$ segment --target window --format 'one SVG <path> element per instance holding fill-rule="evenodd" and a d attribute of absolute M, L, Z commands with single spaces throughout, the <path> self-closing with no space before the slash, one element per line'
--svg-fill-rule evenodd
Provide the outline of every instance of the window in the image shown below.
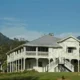
<path fill-rule="evenodd" d="M 42 67 L 42 62 L 39 62 L 38 65 L 40 67 Z"/>
<path fill-rule="evenodd" d="M 68 53 L 72 53 L 73 51 L 73 49 L 72 48 L 68 48 Z"/>
<path fill-rule="evenodd" d="M 36 51 L 36 47 L 26 47 L 26 51 Z"/>
<path fill-rule="evenodd" d="M 68 49 L 67 47 L 68 53 L 73 53 L 73 51 L 77 48 L 73 47 L 68 47 Z"/>
<path fill-rule="evenodd" d="M 47 52 L 48 52 L 48 47 L 38 47 L 38 51 Z"/>

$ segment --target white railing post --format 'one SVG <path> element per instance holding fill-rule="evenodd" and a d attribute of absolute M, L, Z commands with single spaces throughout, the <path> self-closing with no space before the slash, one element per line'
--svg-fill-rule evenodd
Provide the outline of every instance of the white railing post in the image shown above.
<path fill-rule="evenodd" d="M 7 61 L 7 72 L 9 72 L 9 63 Z M 1 66 L 1 71 L 2 69 L 2 64 Z"/>
<path fill-rule="evenodd" d="M 11 71 L 11 66 L 12 66 L 10 61 L 10 73 Z"/>
<path fill-rule="evenodd" d="M 16 73 L 18 70 L 18 60 L 16 60 Z"/>
<path fill-rule="evenodd" d="M 36 57 L 38 57 L 38 47 L 36 47 Z"/>
<path fill-rule="evenodd" d="M 14 63 L 12 61 L 12 72 L 15 70 L 13 69 L 14 67 L 13 68 Z"/>
<path fill-rule="evenodd" d="M 26 47 L 24 45 L 24 57 L 26 53 Z"/>
<path fill-rule="evenodd" d="M 23 69 L 22 70 L 23 63 L 21 58 L 21 72 Z"/>
<path fill-rule="evenodd" d="M 78 73 L 79 71 L 79 59 L 78 61 Z"/>
<path fill-rule="evenodd" d="M 51 66 L 50 65 L 50 58 L 49 61 L 49 70 Z"/>
<path fill-rule="evenodd" d="M 25 70 L 25 58 L 22 60 L 24 61 L 23 70 Z"/>
<path fill-rule="evenodd" d="M 38 58 L 36 58 L 36 65 L 38 69 Z"/>
<path fill-rule="evenodd" d="M 19 59 L 18 61 L 18 72 L 19 70 L 19 65 L 20 67 Z"/>

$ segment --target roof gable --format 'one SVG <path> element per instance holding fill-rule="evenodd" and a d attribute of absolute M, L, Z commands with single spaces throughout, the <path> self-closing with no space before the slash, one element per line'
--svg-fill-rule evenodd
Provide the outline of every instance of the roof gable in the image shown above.
<path fill-rule="evenodd" d="M 57 42 L 63 42 L 71 38 L 79 42 L 80 42 L 80 40 L 75 37 L 71 35 L 67 37 L 62 39 L 59 41 Z"/>

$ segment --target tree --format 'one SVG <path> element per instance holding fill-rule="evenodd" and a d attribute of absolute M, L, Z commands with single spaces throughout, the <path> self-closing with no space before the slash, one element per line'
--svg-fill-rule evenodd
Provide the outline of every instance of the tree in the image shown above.
<path fill-rule="evenodd" d="M 4 61 L 3 65 L 2 63 L 2 68 L 4 72 L 7 72 L 7 59 L 6 61 Z"/>

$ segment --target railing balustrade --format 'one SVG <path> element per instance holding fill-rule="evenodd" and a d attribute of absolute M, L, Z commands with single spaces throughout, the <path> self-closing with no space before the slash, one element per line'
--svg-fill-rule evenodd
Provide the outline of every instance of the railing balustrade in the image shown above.
<path fill-rule="evenodd" d="M 48 52 L 37 52 L 36 54 L 36 51 L 26 51 L 26 55 L 33 56 L 33 55 L 36 56 L 36 55 L 39 56 L 48 56 Z"/>
<path fill-rule="evenodd" d="M 53 61 L 51 62 L 49 62 L 51 63 L 46 66 L 47 71 L 48 71 L 52 68 L 56 68 L 55 67 L 58 63 L 58 61 L 54 61 L 56 62 Z"/>
<path fill-rule="evenodd" d="M 55 68 L 55 66 L 59 64 L 59 60 L 54 61 L 56 62 L 52 61 L 50 64 L 49 63 L 46 67 L 47 70 L 45 71 L 48 71 L 53 68 Z M 69 61 L 65 60 L 64 63 L 65 66 L 73 72 L 74 72 L 74 67 Z"/>
<path fill-rule="evenodd" d="M 48 56 L 48 52 L 38 52 L 38 56 Z"/>
<path fill-rule="evenodd" d="M 36 55 L 36 51 L 28 51 L 27 50 L 26 55 L 31 56 L 35 55 L 34 56 Z"/>
<path fill-rule="evenodd" d="M 69 67 L 72 71 L 74 71 L 74 67 L 69 61 L 65 60 L 65 65 Z"/>

